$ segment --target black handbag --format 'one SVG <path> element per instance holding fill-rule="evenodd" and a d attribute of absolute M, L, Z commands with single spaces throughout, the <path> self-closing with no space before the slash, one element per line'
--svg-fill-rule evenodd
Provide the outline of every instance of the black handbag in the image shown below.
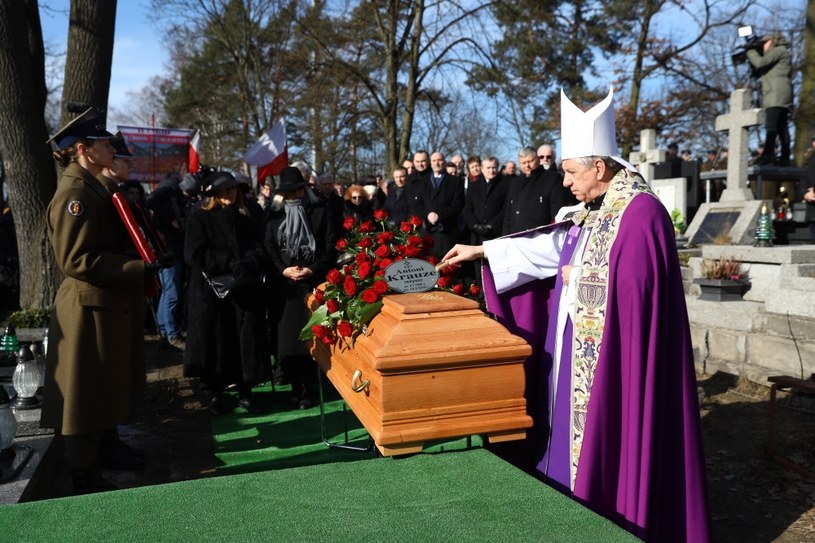
<path fill-rule="evenodd" d="M 202 271 L 203 276 L 215 294 L 219 299 L 223 299 L 227 297 L 232 289 L 235 287 L 237 281 L 234 275 L 230 274 L 211 276 Z"/>

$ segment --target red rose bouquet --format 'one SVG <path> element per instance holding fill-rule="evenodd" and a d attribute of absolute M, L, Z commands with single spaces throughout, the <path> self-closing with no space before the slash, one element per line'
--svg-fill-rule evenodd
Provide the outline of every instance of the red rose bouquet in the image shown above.
<path fill-rule="evenodd" d="M 419 233 L 422 221 L 414 216 L 398 225 L 387 222 L 388 213 L 384 210 L 375 210 L 373 221 L 358 222 L 352 217 L 346 218 L 343 225 L 348 235 L 337 242 L 337 249 L 343 254 L 338 261 L 339 268 L 328 271 L 325 284 L 314 293 L 318 306 L 301 332 L 300 339 L 306 342 L 314 337 L 327 344 L 333 344 L 343 337 L 353 342 L 382 307 L 382 298 L 390 290 L 384 279 L 385 269 L 394 262 L 407 258 L 420 258 L 437 265 L 436 259 L 428 253 L 434 242 L 429 236 L 422 237 Z M 436 286 L 461 295 L 475 296 L 479 293 L 475 284 L 466 289 L 461 282 L 454 279 L 455 269 L 444 268 Z"/>

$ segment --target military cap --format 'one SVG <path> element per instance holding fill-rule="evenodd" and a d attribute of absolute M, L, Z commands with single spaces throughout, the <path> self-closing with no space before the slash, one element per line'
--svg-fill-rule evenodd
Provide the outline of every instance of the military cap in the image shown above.
<path fill-rule="evenodd" d="M 88 108 L 84 112 L 61 128 L 58 132 L 48 139 L 46 143 L 50 143 L 55 150 L 62 150 L 82 139 L 94 140 L 113 139 L 114 135 L 107 131 L 95 108 Z"/>
<path fill-rule="evenodd" d="M 121 132 L 119 130 L 113 138 L 110 143 L 114 147 L 115 151 L 114 156 L 118 158 L 133 158 L 134 156 L 127 146 L 127 144 Z"/>

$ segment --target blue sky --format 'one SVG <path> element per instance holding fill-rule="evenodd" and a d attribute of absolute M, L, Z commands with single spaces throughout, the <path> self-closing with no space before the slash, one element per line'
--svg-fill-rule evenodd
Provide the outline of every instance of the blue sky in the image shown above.
<path fill-rule="evenodd" d="M 135 91 L 146 85 L 151 78 L 164 73 L 164 65 L 168 57 L 158 36 L 159 30 L 148 19 L 148 8 L 146 0 L 118 0 L 117 5 L 116 24 L 109 101 L 109 106 L 113 112 L 125 109 L 128 99 L 126 91 Z M 68 22 L 70 0 L 41 0 L 40 5 L 40 16 L 46 50 L 58 56 L 59 69 L 57 73 L 60 80 L 63 75 L 64 58 L 67 47 Z M 108 117 L 108 126 L 115 126 L 117 119 Z"/>

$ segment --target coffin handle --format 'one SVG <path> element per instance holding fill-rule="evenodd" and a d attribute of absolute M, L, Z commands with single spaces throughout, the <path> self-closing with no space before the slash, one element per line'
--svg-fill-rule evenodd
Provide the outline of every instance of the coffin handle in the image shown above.
<path fill-rule="evenodd" d="M 351 385 L 352 390 L 357 393 L 363 392 L 367 388 L 369 387 L 370 383 L 369 379 L 362 380 L 362 374 L 361 370 L 356 370 L 352 376 Z"/>

